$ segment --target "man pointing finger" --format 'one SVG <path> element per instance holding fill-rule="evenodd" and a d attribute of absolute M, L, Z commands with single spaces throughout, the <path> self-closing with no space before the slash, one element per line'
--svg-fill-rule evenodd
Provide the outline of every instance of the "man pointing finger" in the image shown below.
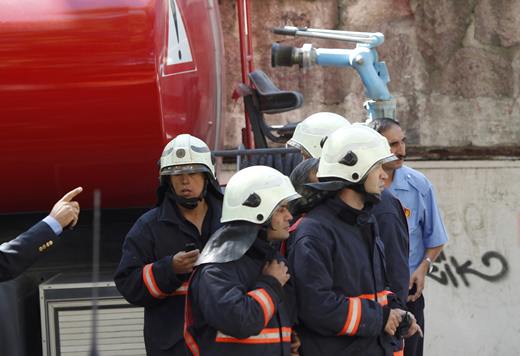
<path fill-rule="evenodd" d="M 15 278 L 29 267 L 45 252 L 53 246 L 56 239 L 62 232 L 65 227 L 72 227 L 76 225 L 79 217 L 80 208 L 79 203 L 72 200 L 84 190 L 80 187 L 77 187 L 63 196 L 53 207 L 49 215 L 28 230 L 9 242 L 4 243 L 0 245 L 0 282 Z"/>

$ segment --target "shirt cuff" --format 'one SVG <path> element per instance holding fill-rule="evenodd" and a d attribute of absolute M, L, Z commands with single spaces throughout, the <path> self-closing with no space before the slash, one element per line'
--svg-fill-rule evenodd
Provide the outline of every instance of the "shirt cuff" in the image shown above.
<path fill-rule="evenodd" d="M 60 223 L 53 217 L 49 215 L 42 220 L 42 221 L 46 223 L 54 232 L 57 236 L 61 234 L 63 230 L 63 229 Z"/>

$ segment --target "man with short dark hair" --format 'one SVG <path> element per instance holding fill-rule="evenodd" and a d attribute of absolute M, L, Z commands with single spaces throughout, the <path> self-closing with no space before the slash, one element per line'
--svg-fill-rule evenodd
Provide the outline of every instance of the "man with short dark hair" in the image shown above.
<path fill-rule="evenodd" d="M 409 268 L 411 275 L 409 285 L 410 291 L 407 306 L 410 311 L 415 315 L 420 326 L 424 331 L 424 299 L 422 293 L 425 283 L 425 276 L 431 268 L 432 264 L 441 252 L 448 239 L 437 205 L 432 184 L 423 174 L 405 165 L 403 160 L 406 156 L 406 137 L 398 122 L 387 118 L 373 120 L 369 125 L 381 134 L 386 137 L 393 153 L 398 159 L 383 166 L 388 175 L 385 185 L 393 194 L 399 198 L 404 207 L 410 233 L 410 245 Z M 423 356 L 423 339 L 415 336 L 405 342 L 405 356 Z"/>

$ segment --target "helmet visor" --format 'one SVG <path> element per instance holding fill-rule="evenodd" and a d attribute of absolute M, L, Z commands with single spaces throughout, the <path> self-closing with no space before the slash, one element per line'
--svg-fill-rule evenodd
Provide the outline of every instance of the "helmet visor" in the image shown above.
<path fill-rule="evenodd" d="M 377 167 L 386 163 L 388 163 L 399 159 L 394 155 L 393 154 L 389 156 L 381 159 L 373 164 L 367 171 L 365 174 L 359 182 L 364 182 L 367 176 Z"/>
<path fill-rule="evenodd" d="M 377 163 L 379 163 L 383 164 L 388 163 L 399 159 L 394 155 L 392 153 L 392 155 L 385 158 L 384 158 Z"/>
<path fill-rule="evenodd" d="M 161 176 L 165 175 L 169 175 L 173 176 L 178 175 L 196 173 L 202 173 L 206 172 L 211 173 L 208 167 L 202 164 L 188 164 L 184 165 L 179 165 L 169 166 L 162 169 L 160 173 Z"/>
<path fill-rule="evenodd" d="M 305 147 L 298 142 L 291 139 L 286 143 L 286 148 L 295 148 L 300 149 L 300 150 L 304 156 L 305 154 L 307 157 L 314 158 L 313 155 L 311 155 Z"/>
<path fill-rule="evenodd" d="M 281 200 L 274 208 L 269 216 L 267 220 L 271 219 L 272 217 L 279 208 L 285 205 L 289 205 L 290 202 L 293 202 L 301 198 L 302 197 L 299 193 L 295 193 Z"/>

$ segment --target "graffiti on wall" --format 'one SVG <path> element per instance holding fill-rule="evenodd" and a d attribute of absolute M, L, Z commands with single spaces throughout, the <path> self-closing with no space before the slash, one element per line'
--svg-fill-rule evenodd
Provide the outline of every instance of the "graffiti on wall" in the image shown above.
<path fill-rule="evenodd" d="M 468 287 L 470 286 L 471 278 L 479 278 L 489 282 L 496 282 L 505 278 L 509 271 L 509 265 L 505 257 L 498 252 L 494 251 L 488 251 L 482 255 L 481 260 L 484 268 L 477 268 L 472 266 L 473 262 L 469 259 L 462 263 L 454 256 L 447 257 L 445 253 L 442 252 L 433 267 L 432 271 L 428 276 L 443 285 L 448 285 L 451 283 L 454 287 L 458 288 L 461 283 Z M 499 268 L 498 272 L 489 272 L 497 270 L 497 265 Z"/>

